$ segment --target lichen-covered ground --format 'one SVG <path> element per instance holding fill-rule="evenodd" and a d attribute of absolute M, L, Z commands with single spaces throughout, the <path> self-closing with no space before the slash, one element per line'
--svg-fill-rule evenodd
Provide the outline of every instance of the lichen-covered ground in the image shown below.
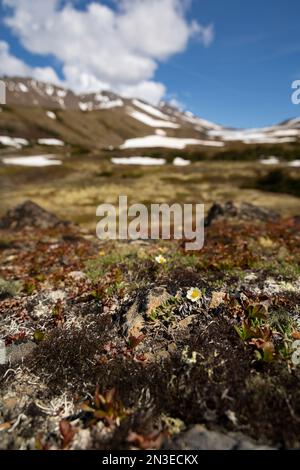
<path fill-rule="evenodd" d="M 246 204 L 241 211 L 230 206 L 215 208 L 207 222 L 205 247 L 199 253 L 186 253 L 179 242 L 99 242 L 93 235 L 73 225 L 62 223 L 30 206 L 11 213 L 0 226 L 0 337 L 5 340 L 7 363 L 0 366 L 0 449 L 60 449 L 247 448 L 255 447 L 296 448 L 300 446 L 300 373 L 296 341 L 300 339 L 300 218 L 284 219 Z M 197 288 L 197 300 L 193 302 L 188 294 L 191 288 Z"/>

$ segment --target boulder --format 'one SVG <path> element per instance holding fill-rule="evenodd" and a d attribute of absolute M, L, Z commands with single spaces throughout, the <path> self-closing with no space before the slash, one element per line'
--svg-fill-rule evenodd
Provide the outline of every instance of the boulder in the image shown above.
<path fill-rule="evenodd" d="M 231 202 L 226 202 L 225 204 L 215 203 L 213 205 L 210 209 L 205 219 L 205 226 L 207 227 L 211 225 L 215 220 L 228 219 L 254 220 L 258 221 L 267 222 L 277 221 L 280 217 L 278 213 L 270 209 L 259 207 L 252 204 L 243 202 L 238 205 Z"/>
<path fill-rule="evenodd" d="M 55 227 L 60 224 L 66 224 L 60 220 L 53 214 L 45 210 L 41 207 L 33 202 L 28 200 L 12 209 L 7 212 L 0 220 L 0 229 L 10 230 L 11 229 L 16 230 L 20 230 L 26 227 L 31 227 L 43 229 L 51 228 Z"/>
<path fill-rule="evenodd" d="M 241 434 L 235 433 L 230 433 L 226 434 L 218 431 L 211 431 L 207 429 L 202 425 L 196 425 L 179 436 L 171 446 L 172 449 L 181 450 L 273 450 L 269 447 L 255 442 L 251 439 Z"/>

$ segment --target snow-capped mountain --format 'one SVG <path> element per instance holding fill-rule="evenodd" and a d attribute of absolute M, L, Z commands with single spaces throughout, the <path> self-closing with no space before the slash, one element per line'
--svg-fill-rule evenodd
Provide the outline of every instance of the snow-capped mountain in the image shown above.
<path fill-rule="evenodd" d="M 4 78 L 6 85 L 7 103 L 14 106 L 41 107 L 52 109 L 78 110 L 87 111 L 106 109 L 117 106 L 123 106 L 123 101 L 117 96 L 110 92 L 105 92 L 83 95 L 76 95 L 73 91 L 58 86 L 43 82 L 30 78 Z"/>
<path fill-rule="evenodd" d="M 1 108 L 0 119 L 0 144 L 5 147 L 10 145 L 19 148 L 30 143 L 41 145 L 62 145 L 67 144 L 81 146 L 87 148 L 166 148 L 183 149 L 189 146 L 224 148 L 237 143 L 245 145 L 256 144 L 292 144 L 300 140 L 300 118 L 292 119 L 271 127 L 240 130 L 226 128 L 196 116 L 187 111 L 183 111 L 165 102 L 156 107 L 139 99 L 128 99 L 107 91 L 77 95 L 72 91 L 52 84 L 41 82 L 31 78 L 4 78 L 6 85 L 7 105 Z"/>
<path fill-rule="evenodd" d="M 207 129 L 218 129 L 222 127 L 215 124 L 196 117 L 191 112 L 183 112 L 175 107 L 163 102 L 157 108 L 139 99 L 127 99 L 119 96 L 109 91 L 100 91 L 96 93 L 83 94 L 77 95 L 73 91 L 58 86 L 28 78 L 3 78 L 6 83 L 7 97 L 7 104 L 11 106 L 42 107 L 51 110 L 69 110 L 94 111 L 105 110 L 122 107 L 127 107 L 128 115 L 142 122 L 150 127 L 162 127 L 175 129 L 180 127 L 180 121 L 196 126 Z"/>
<path fill-rule="evenodd" d="M 300 136 L 300 118 L 296 118 L 284 122 L 280 124 L 269 127 L 239 130 L 222 128 L 210 130 L 209 133 L 210 137 L 218 138 L 225 142 L 230 142 L 239 141 L 248 144 L 268 144 L 291 143 L 296 141 Z"/>

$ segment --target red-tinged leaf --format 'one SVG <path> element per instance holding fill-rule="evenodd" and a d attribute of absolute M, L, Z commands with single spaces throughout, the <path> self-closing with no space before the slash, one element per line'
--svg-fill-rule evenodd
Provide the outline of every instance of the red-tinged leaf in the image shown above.
<path fill-rule="evenodd" d="M 116 391 L 115 388 L 112 389 L 106 392 L 105 397 L 105 399 L 107 404 L 111 404 L 112 403 L 115 396 Z"/>
<path fill-rule="evenodd" d="M 133 336 L 130 336 L 129 341 L 130 346 L 133 350 L 134 349 L 144 340 L 145 336 L 146 335 L 142 334 L 137 337 Z"/>
<path fill-rule="evenodd" d="M 0 425 L 0 431 L 4 431 L 10 429 L 11 427 L 11 423 L 9 422 L 5 422 L 1 424 Z"/>
<path fill-rule="evenodd" d="M 59 427 L 62 438 L 62 448 L 66 448 L 72 440 L 75 434 L 75 431 L 71 425 L 67 420 L 61 420 L 59 424 Z"/>
<path fill-rule="evenodd" d="M 95 407 L 98 408 L 100 408 L 101 402 L 101 397 L 99 393 L 99 385 L 97 385 L 94 398 Z"/>
<path fill-rule="evenodd" d="M 258 339 L 254 339 L 249 343 L 254 345 L 260 351 L 262 351 L 262 358 L 265 362 L 269 362 L 273 361 L 275 354 L 275 347 L 273 343 L 269 341 L 266 341 L 260 338 Z"/>
<path fill-rule="evenodd" d="M 158 449 L 160 448 L 162 444 L 163 438 L 162 434 L 153 434 L 146 436 L 141 435 L 131 431 L 126 441 L 133 444 L 140 449 L 146 450 L 147 449 Z"/>

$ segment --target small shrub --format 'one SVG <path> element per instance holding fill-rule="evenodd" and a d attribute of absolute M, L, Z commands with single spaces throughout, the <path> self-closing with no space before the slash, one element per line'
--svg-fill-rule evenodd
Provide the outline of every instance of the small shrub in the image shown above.
<path fill-rule="evenodd" d="M 265 176 L 259 179 L 256 184 L 257 189 L 261 189 L 261 190 L 279 193 L 284 193 L 293 195 L 300 198 L 300 180 L 292 177 L 282 170 L 277 169 L 270 172 Z"/>

